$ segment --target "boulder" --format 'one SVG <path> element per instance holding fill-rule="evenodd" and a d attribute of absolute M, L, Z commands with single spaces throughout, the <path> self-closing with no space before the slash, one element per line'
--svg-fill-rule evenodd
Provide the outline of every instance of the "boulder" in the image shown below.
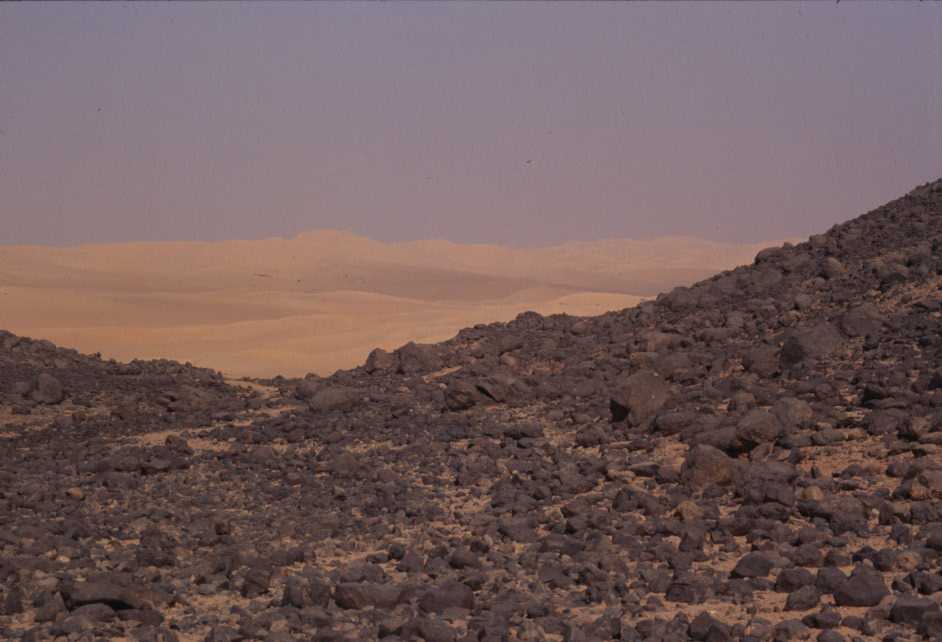
<path fill-rule="evenodd" d="M 789 397 L 785 397 L 776 402 L 771 411 L 786 432 L 799 428 L 811 427 L 814 423 L 814 411 L 808 403 L 802 400 Z"/>
<path fill-rule="evenodd" d="M 395 355 L 398 359 L 398 371 L 404 375 L 426 374 L 439 370 L 442 366 L 442 361 L 439 353 L 439 349 L 436 345 L 424 344 L 418 344 L 414 342 L 410 342 L 395 351 Z"/>
<path fill-rule="evenodd" d="M 391 353 L 379 348 L 370 351 L 364 366 L 364 370 L 368 373 L 388 373 L 395 372 L 399 367 L 399 359 L 397 354 Z"/>
<path fill-rule="evenodd" d="M 303 380 L 299 383 L 295 389 L 295 397 L 301 400 L 308 400 L 314 397 L 323 384 L 319 377 L 311 377 Z"/>
<path fill-rule="evenodd" d="M 793 367 L 807 360 L 814 360 L 826 357 L 834 353 L 843 344 L 843 338 L 839 331 L 830 322 L 820 322 L 820 323 L 793 331 L 786 336 L 780 354 L 780 363 L 782 367 L 787 368 Z"/>
<path fill-rule="evenodd" d="M 742 359 L 745 370 L 764 378 L 770 377 L 778 373 L 780 368 L 778 351 L 774 346 L 762 345 L 751 348 L 744 354 Z"/>
<path fill-rule="evenodd" d="M 788 595 L 784 609 L 787 611 L 800 610 L 808 610 L 814 608 L 819 604 L 821 595 L 817 588 L 811 585 L 807 585 L 799 588 L 793 591 Z"/>
<path fill-rule="evenodd" d="M 38 403 L 53 405 L 62 402 L 65 397 L 64 389 L 61 383 L 54 377 L 47 373 L 42 373 L 37 376 L 35 387 L 31 394 L 31 398 Z"/>
<path fill-rule="evenodd" d="M 747 554 L 740 559 L 730 573 L 730 578 L 748 578 L 767 577 L 769 573 L 774 567 L 774 563 L 767 555 L 757 552 L 753 552 Z"/>
<path fill-rule="evenodd" d="M 843 314 L 840 320 L 840 326 L 842 331 L 849 337 L 855 337 L 873 335 L 879 334 L 883 326 L 883 314 L 872 304 L 867 303 L 853 307 Z"/>
<path fill-rule="evenodd" d="M 663 378 L 651 371 L 645 370 L 636 373 L 627 378 L 623 385 L 617 389 L 610 399 L 610 407 L 613 420 L 617 422 L 627 420 L 632 425 L 641 425 L 649 421 L 665 405 L 670 393 L 670 386 Z"/>
<path fill-rule="evenodd" d="M 133 586 L 131 582 L 121 582 L 107 578 L 101 578 L 88 581 L 65 585 L 62 592 L 66 603 L 73 610 L 78 607 L 89 604 L 106 604 L 115 610 L 136 609 L 154 609 L 164 604 L 166 600 L 157 593 Z"/>
<path fill-rule="evenodd" d="M 846 271 L 846 269 L 842 263 L 836 257 L 827 257 L 822 264 L 820 272 L 823 277 L 827 279 L 833 279 L 842 276 Z"/>
<path fill-rule="evenodd" d="M 370 607 L 385 609 L 393 608 L 398 604 L 402 592 L 400 588 L 391 585 L 368 582 L 357 583 L 353 582 L 344 582 L 336 586 L 334 590 L 334 600 L 339 608 L 346 609 L 359 609 Z"/>
<path fill-rule="evenodd" d="M 338 386 L 320 388 L 309 400 L 309 406 L 313 411 L 324 412 L 339 410 L 346 410 L 352 408 L 360 402 L 360 397 L 356 391 L 346 387 L 339 387 Z"/>
<path fill-rule="evenodd" d="M 419 600 L 419 607 L 423 612 L 432 613 L 441 613 L 450 608 L 474 609 L 474 595 L 472 589 L 465 584 L 454 580 L 447 580 L 429 589 L 422 594 Z"/>
<path fill-rule="evenodd" d="M 710 485 L 727 485 L 733 480 L 734 474 L 735 461 L 720 450 L 712 446 L 704 444 L 700 444 L 690 448 L 682 467 L 682 478 L 687 484 L 696 489 L 701 489 Z"/>
<path fill-rule="evenodd" d="M 861 564 L 856 567 L 850 577 L 839 584 L 833 592 L 835 603 L 839 606 L 866 607 L 875 606 L 881 602 L 883 598 L 889 595 L 882 573 L 871 567 Z"/>
<path fill-rule="evenodd" d="M 469 382 L 462 380 L 453 380 L 448 382 L 444 396 L 446 409 L 452 411 L 461 411 L 466 410 L 483 401 L 490 401 L 480 392 L 476 386 Z"/>
<path fill-rule="evenodd" d="M 761 444 L 774 443 L 782 432 L 782 427 L 775 415 L 766 410 L 760 409 L 752 409 L 736 425 L 736 436 L 746 450 L 750 450 Z"/>
<path fill-rule="evenodd" d="M 938 613 L 940 609 L 939 605 L 931 599 L 920 597 L 913 595 L 901 595 L 895 601 L 890 611 L 890 620 L 895 623 L 902 624 L 907 624 L 914 627 L 918 627 L 927 613 Z"/>

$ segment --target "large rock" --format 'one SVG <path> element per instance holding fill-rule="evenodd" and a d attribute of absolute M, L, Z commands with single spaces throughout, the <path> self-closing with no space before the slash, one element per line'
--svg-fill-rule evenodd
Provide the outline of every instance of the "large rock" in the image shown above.
<path fill-rule="evenodd" d="M 329 586 L 316 577 L 292 574 L 287 577 L 283 595 L 282 605 L 303 608 L 312 606 L 327 607 L 330 599 L 330 591 Z"/>
<path fill-rule="evenodd" d="M 314 397 L 324 384 L 319 377 L 311 377 L 303 380 L 298 384 L 295 390 L 295 396 L 301 400 L 308 400 Z"/>
<path fill-rule="evenodd" d="M 312 410 L 321 412 L 350 409 L 360 401 L 360 396 L 356 391 L 345 387 L 326 387 L 318 390 L 309 400 L 309 406 Z"/>
<path fill-rule="evenodd" d="M 843 275 L 846 271 L 846 269 L 842 263 L 835 257 L 827 257 L 822 264 L 820 274 L 827 279 L 833 279 Z"/>
<path fill-rule="evenodd" d="M 830 323 L 824 321 L 814 325 L 796 330 L 786 336 L 780 354 L 780 362 L 783 368 L 789 368 L 805 361 L 823 358 L 833 354 L 842 344 L 844 339 L 839 331 Z"/>
<path fill-rule="evenodd" d="M 141 610 L 158 608 L 167 601 L 164 597 L 155 592 L 133 586 L 130 581 L 117 581 L 113 579 L 103 578 L 89 581 L 67 584 L 62 591 L 66 604 L 72 609 L 89 604 L 105 604 L 116 610 L 137 609 Z"/>
<path fill-rule="evenodd" d="M 442 363 L 438 346 L 426 344 L 418 344 L 414 342 L 410 342 L 396 350 L 394 354 L 398 357 L 398 372 L 408 375 L 430 373 L 441 369 Z"/>
<path fill-rule="evenodd" d="M 441 613 L 450 608 L 474 609 L 474 595 L 472 589 L 463 583 L 452 580 L 446 580 L 440 584 L 427 590 L 419 599 L 419 607 L 425 612 Z"/>
<path fill-rule="evenodd" d="M 835 602 L 838 606 L 865 607 L 875 606 L 881 602 L 883 598 L 889 595 L 882 573 L 871 567 L 864 565 L 858 565 L 850 576 L 836 587 L 833 594 Z"/>
<path fill-rule="evenodd" d="M 713 640 L 730 640 L 730 626 L 715 618 L 706 611 L 702 611 L 699 615 L 694 618 L 691 622 L 688 629 L 688 635 L 690 639 L 698 641 Z"/>
<path fill-rule="evenodd" d="M 668 379 L 678 376 L 685 372 L 689 371 L 693 366 L 693 362 L 688 353 L 684 352 L 668 352 L 657 357 L 654 361 L 653 367 L 661 377 Z"/>
<path fill-rule="evenodd" d="M 846 335 L 850 337 L 854 337 L 879 334 L 883 326 L 883 314 L 872 304 L 867 303 L 853 307 L 844 314 L 840 320 L 840 324 L 841 328 Z"/>
<path fill-rule="evenodd" d="M 778 373 L 780 368 L 778 351 L 775 347 L 766 345 L 761 345 L 750 348 L 742 357 L 744 369 L 764 378 L 770 377 Z"/>
<path fill-rule="evenodd" d="M 435 618 L 419 618 L 416 622 L 416 629 L 418 633 L 425 642 L 454 642 L 457 638 L 457 632 L 442 620 Z"/>
<path fill-rule="evenodd" d="M 942 638 L 942 612 L 938 611 L 928 611 L 923 616 L 917 631 L 927 639 L 938 639 Z"/>
<path fill-rule="evenodd" d="M 663 378 L 651 371 L 644 370 L 631 375 L 624 383 L 610 398 L 610 407 L 614 421 L 623 421 L 627 419 L 631 425 L 641 425 L 652 419 L 655 415 L 665 404 L 670 394 L 670 386 Z"/>
<path fill-rule="evenodd" d="M 890 611 L 890 620 L 896 623 L 907 624 L 911 626 L 918 627 L 927 613 L 938 613 L 940 609 L 939 605 L 931 599 L 910 595 L 900 595 L 896 600 Z"/>
<path fill-rule="evenodd" d="M 696 489 L 701 489 L 710 485 L 723 485 L 728 484 L 733 480 L 734 474 L 735 461 L 720 450 L 712 446 L 704 444 L 700 444 L 690 448 L 682 468 L 682 477 L 687 484 Z"/>
<path fill-rule="evenodd" d="M 377 347 L 369 354 L 365 363 L 364 368 L 367 373 L 388 373 L 395 372 L 399 367 L 399 358 L 397 354 L 391 353 Z"/>
<path fill-rule="evenodd" d="M 369 606 L 377 608 L 388 609 L 393 608 L 398 604 L 402 592 L 400 588 L 392 585 L 367 582 L 358 583 L 346 582 L 336 586 L 334 592 L 334 599 L 338 607 L 345 609 L 361 609 Z"/>
<path fill-rule="evenodd" d="M 272 577 L 272 569 L 269 565 L 260 564 L 250 567 L 245 575 L 241 590 L 242 597 L 254 598 L 267 593 L 270 588 Z"/>
<path fill-rule="evenodd" d="M 736 436 L 746 450 L 750 450 L 761 444 L 772 443 L 782 434 L 782 427 L 775 415 L 766 410 L 760 409 L 752 409 L 737 423 Z"/>
<path fill-rule="evenodd" d="M 762 553 L 758 552 L 750 552 L 740 559 L 730 573 L 730 578 L 752 578 L 767 577 L 769 573 L 774 567 L 774 563 L 769 557 Z"/>
<path fill-rule="evenodd" d="M 814 411 L 810 405 L 805 401 L 798 399 L 789 397 L 785 397 L 776 402 L 771 411 L 786 432 L 799 428 L 811 427 L 814 423 Z"/>
<path fill-rule="evenodd" d="M 452 380 L 447 385 L 444 396 L 445 400 L 445 406 L 448 410 L 455 411 L 460 411 L 468 409 L 481 402 L 487 400 L 485 397 L 474 384 L 463 380 Z"/>
<path fill-rule="evenodd" d="M 65 393 L 62 384 L 54 377 L 47 373 L 42 373 L 37 377 L 35 389 L 32 391 L 31 396 L 34 401 L 45 404 L 57 404 L 63 401 L 65 397 Z"/>
<path fill-rule="evenodd" d="M 799 504 L 801 511 L 811 517 L 821 517 L 829 521 L 831 529 L 838 535 L 848 532 L 861 532 L 867 528 L 868 511 L 862 501 L 856 497 L 844 495 L 826 496 L 822 501 L 810 501 Z"/>
<path fill-rule="evenodd" d="M 804 611 L 814 608 L 819 604 L 821 595 L 817 588 L 811 585 L 807 585 L 792 591 L 788 596 L 784 608 L 785 611 Z"/>
<path fill-rule="evenodd" d="M 672 602 L 677 602 L 689 604 L 701 604 L 707 599 L 709 591 L 709 586 L 708 581 L 704 577 L 691 572 L 684 572 L 678 574 L 670 584 L 665 592 L 665 599 Z"/>
<path fill-rule="evenodd" d="M 774 590 L 778 592 L 790 593 L 805 586 L 815 585 L 815 577 L 809 570 L 800 567 L 792 568 L 783 569 L 779 574 L 774 585 Z"/>

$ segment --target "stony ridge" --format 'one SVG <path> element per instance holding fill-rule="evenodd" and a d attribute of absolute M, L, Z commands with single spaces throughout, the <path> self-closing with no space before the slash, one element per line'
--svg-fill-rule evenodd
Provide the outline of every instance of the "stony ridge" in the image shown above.
<path fill-rule="evenodd" d="M 215 373 L 169 362 L 114 363 L 3 333 L 0 340 L 0 638 L 35 640 L 428 640 L 873 640 L 942 639 L 942 459 L 942 180 L 799 244 L 763 250 L 754 262 L 633 308 L 590 318 L 523 314 L 512 322 L 465 329 L 449 342 L 372 352 L 363 366 L 325 378 L 228 382 Z"/>

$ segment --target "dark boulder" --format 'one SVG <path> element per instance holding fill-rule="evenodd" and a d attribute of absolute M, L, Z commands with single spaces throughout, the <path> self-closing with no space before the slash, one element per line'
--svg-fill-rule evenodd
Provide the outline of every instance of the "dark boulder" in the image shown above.
<path fill-rule="evenodd" d="M 429 344 L 418 344 L 414 342 L 410 342 L 394 351 L 399 363 L 398 368 L 399 372 L 406 375 L 425 374 L 431 373 L 441 369 L 442 363 L 438 346 Z"/>
<path fill-rule="evenodd" d="M 756 552 L 752 552 L 747 554 L 739 560 L 730 573 L 730 578 L 752 578 L 767 577 L 769 573 L 774 567 L 774 563 L 769 557 L 762 553 Z"/>
<path fill-rule="evenodd" d="M 611 396 L 610 405 L 613 421 L 623 421 L 627 419 L 631 425 L 641 425 L 649 421 L 665 405 L 670 393 L 670 385 L 655 372 L 644 370 L 631 375 Z"/>
<path fill-rule="evenodd" d="M 883 326 L 883 314 L 872 304 L 867 303 L 853 307 L 841 316 L 840 323 L 840 327 L 847 336 L 854 337 L 873 335 L 879 334 Z"/>
<path fill-rule="evenodd" d="M 346 582 L 337 585 L 334 590 L 334 600 L 341 609 L 360 609 L 368 607 L 387 609 L 394 608 L 399 602 L 402 590 L 394 585 L 365 582 L 360 583 L 352 582 Z"/>
<path fill-rule="evenodd" d="M 756 408 L 750 411 L 736 424 L 736 435 L 745 450 L 750 450 L 760 445 L 775 442 L 782 432 L 782 427 L 775 415 L 766 410 Z"/>
<path fill-rule="evenodd" d="M 780 369 L 778 349 L 772 346 L 763 345 L 751 348 L 744 354 L 742 359 L 745 370 L 764 378 L 768 378 L 778 373 Z"/>
<path fill-rule="evenodd" d="M 116 610 L 131 609 L 151 609 L 161 606 L 166 600 L 160 595 L 152 591 L 136 587 L 131 580 L 123 581 L 106 578 L 102 578 L 64 585 L 62 593 L 66 603 L 70 609 L 89 604 L 105 604 Z"/>
<path fill-rule="evenodd" d="M 871 567 L 864 565 L 858 565 L 854 570 L 851 576 L 837 586 L 833 592 L 835 603 L 839 606 L 869 607 L 878 605 L 883 598 L 889 595 L 882 573 Z"/>
<path fill-rule="evenodd" d="M 60 403 L 65 399 L 65 392 L 63 386 L 59 380 L 47 373 L 40 373 L 36 379 L 35 387 L 31 394 L 31 398 L 35 401 L 39 403 L 52 405 Z"/>
<path fill-rule="evenodd" d="M 790 333 L 786 336 L 780 354 L 780 362 L 783 368 L 790 368 L 809 360 L 815 360 L 827 357 L 834 353 L 843 343 L 842 335 L 833 325 L 827 322 L 822 322 L 812 326 L 801 328 Z"/>
<path fill-rule="evenodd" d="M 811 585 L 807 585 L 792 591 L 788 596 L 784 607 L 786 611 L 801 610 L 808 610 L 814 608 L 819 604 L 821 595 L 817 588 Z"/>
<path fill-rule="evenodd" d="M 682 467 L 682 480 L 695 489 L 701 489 L 710 485 L 725 485 L 733 481 L 736 462 L 720 450 L 712 446 L 704 444 L 700 444 L 690 448 Z"/>
<path fill-rule="evenodd" d="M 465 584 L 452 580 L 447 580 L 425 591 L 419 599 L 419 606 L 423 612 L 441 613 L 450 608 L 474 609 L 474 595 L 472 589 Z"/>
<path fill-rule="evenodd" d="M 463 380 L 453 380 L 448 382 L 444 397 L 446 410 L 455 411 L 461 411 L 466 410 L 484 401 L 489 401 L 475 385 Z"/>
<path fill-rule="evenodd" d="M 360 396 L 355 390 L 344 387 L 325 387 L 318 390 L 309 400 L 309 407 L 316 412 L 326 412 L 340 410 L 347 410 L 357 405 L 360 401 Z"/>
<path fill-rule="evenodd" d="M 398 354 L 390 353 L 378 347 L 370 352 L 364 365 L 364 370 L 368 373 L 391 373 L 396 371 L 399 367 L 399 358 Z"/>
<path fill-rule="evenodd" d="M 924 598 L 912 595 L 901 595 L 896 600 L 890 610 L 890 620 L 895 623 L 903 624 L 907 624 L 914 627 L 918 627 L 927 613 L 940 613 L 940 608 L 938 603 L 928 598 Z"/>

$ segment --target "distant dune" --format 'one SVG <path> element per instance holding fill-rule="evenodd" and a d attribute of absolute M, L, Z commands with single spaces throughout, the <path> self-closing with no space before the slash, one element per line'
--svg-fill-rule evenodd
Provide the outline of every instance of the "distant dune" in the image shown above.
<path fill-rule="evenodd" d="M 70 247 L 0 246 L 0 328 L 124 360 L 163 357 L 215 368 L 234 376 L 325 374 L 361 363 L 373 347 L 393 348 L 411 340 L 426 342 L 445 340 L 464 326 L 509 319 L 524 311 L 586 315 L 627 307 L 663 291 L 751 261 L 761 248 L 780 243 L 728 244 L 686 238 L 584 242 L 541 248 L 513 248 L 490 245 L 464 245 L 443 241 L 384 243 L 338 231 L 317 231 L 289 239 L 220 242 L 140 243 Z"/>

